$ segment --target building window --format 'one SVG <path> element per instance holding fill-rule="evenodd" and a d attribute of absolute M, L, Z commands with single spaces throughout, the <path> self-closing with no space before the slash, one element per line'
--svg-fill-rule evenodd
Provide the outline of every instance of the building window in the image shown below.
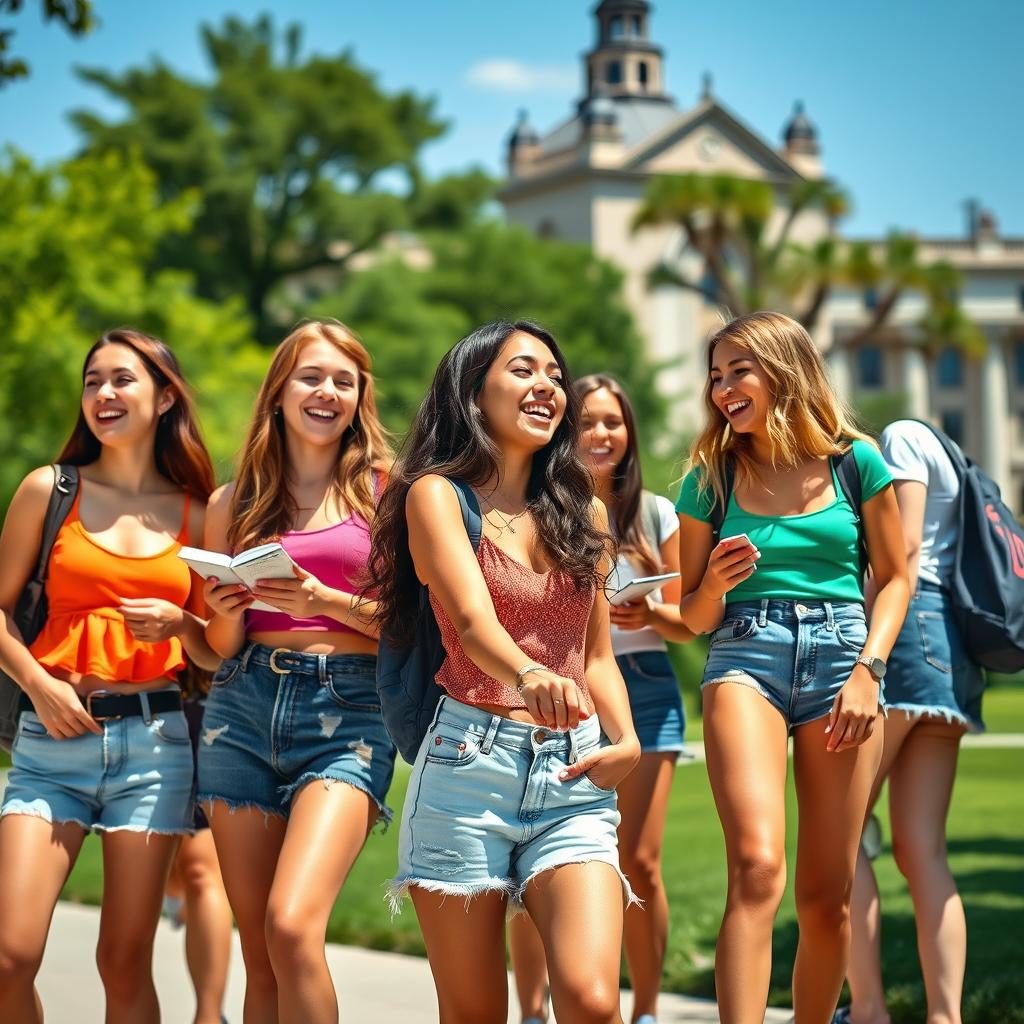
<path fill-rule="evenodd" d="M 625 32 L 625 26 L 623 16 L 614 16 L 609 23 L 609 36 L 612 40 L 616 40 L 624 38 Z"/>
<path fill-rule="evenodd" d="M 1016 384 L 1021 387 L 1024 387 L 1024 341 L 1018 341 L 1015 346 L 1014 360 L 1015 362 L 1015 374 Z"/>
<path fill-rule="evenodd" d="M 545 239 L 555 239 L 559 236 L 557 226 L 551 218 L 544 218 L 538 226 L 537 233 L 540 238 Z"/>
<path fill-rule="evenodd" d="M 1018 294 L 1020 308 L 1024 311 L 1024 284 L 1019 289 L 1019 296 Z"/>
<path fill-rule="evenodd" d="M 880 388 L 883 384 L 883 356 L 881 348 L 874 346 L 862 346 L 857 353 L 857 363 L 858 383 L 861 388 Z"/>
<path fill-rule="evenodd" d="M 958 388 L 963 386 L 963 362 L 962 353 L 956 348 L 946 348 L 940 353 L 937 364 L 937 370 L 938 384 L 940 388 Z"/>
<path fill-rule="evenodd" d="M 865 288 L 863 299 L 865 309 L 874 311 L 876 309 L 878 302 L 878 297 L 876 289 L 872 288 Z"/>
<path fill-rule="evenodd" d="M 640 15 L 633 15 L 631 19 L 632 25 L 632 34 L 637 37 L 642 36 L 642 23 Z"/>
<path fill-rule="evenodd" d="M 941 426 L 943 431 L 955 442 L 962 447 L 964 442 L 964 421 L 963 412 L 956 410 L 947 410 L 941 414 Z"/>
<path fill-rule="evenodd" d="M 638 76 L 640 85 L 646 89 L 648 82 L 648 65 L 644 60 L 638 63 Z"/>
<path fill-rule="evenodd" d="M 606 81 L 608 84 L 615 85 L 621 84 L 623 79 L 622 66 L 621 61 L 610 61 L 606 67 Z"/>

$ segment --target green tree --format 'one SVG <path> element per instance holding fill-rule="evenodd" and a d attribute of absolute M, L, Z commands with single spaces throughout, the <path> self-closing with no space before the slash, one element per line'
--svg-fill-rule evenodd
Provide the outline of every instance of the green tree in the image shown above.
<path fill-rule="evenodd" d="M 171 343 L 196 390 L 211 451 L 225 472 L 237 447 L 265 361 L 263 351 L 251 341 L 249 321 L 239 300 L 218 304 L 194 297 L 190 276 L 178 270 L 149 271 L 153 251 L 170 232 L 187 231 L 195 200 L 189 194 L 169 203 L 160 200 L 152 173 L 136 158 L 111 153 L 71 161 L 57 168 L 37 168 L 26 158 L 9 149 L 0 158 L 0 249 L 4 254 L 4 272 L 0 277 L 0 320 L 6 331 L 0 353 L 0 498 L 2 509 L 25 471 L 52 459 L 77 414 L 81 361 L 90 344 L 105 329 L 126 323 L 156 334 Z"/>
<path fill-rule="evenodd" d="M 790 187 L 786 195 L 787 213 L 777 230 L 772 219 L 778 198 L 772 184 L 728 175 L 683 174 L 653 178 L 634 221 L 634 230 L 667 223 L 680 226 L 688 247 L 700 257 L 701 273 L 695 277 L 668 262 L 651 269 L 651 284 L 670 284 L 698 292 L 738 316 L 764 307 L 787 311 L 810 331 L 814 329 L 834 287 L 851 286 L 875 295 L 869 321 L 842 343 L 853 347 L 878 337 L 884 331 L 899 300 L 914 292 L 926 298 L 926 312 L 919 326 L 927 347 L 934 350 L 951 344 L 973 353 L 984 346 L 984 338 L 958 305 L 959 274 L 947 261 L 923 262 L 917 241 L 910 235 L 893 231 L 880 245 L 840 240 L 838 226 L 850 208 L 849 196 L 832 181 L 804 181 Z M 826 230 L 815 242 L 797 243 L 792 239 L 795 225 L 810 212 L 821 216 Z"/>
<path fill-rule="evenodd" d="M 416 160 L 422 146 L 445 130 L 433 111 L 434 102 L 404 90 L 389 95 L 349 54 L 302 56 L 300 27 L 294 23 L 279 33 L 268 15 L 249 24 L 231 16 L 218 28 L 203 26 L 200 36 L 212 76 L 202 81 L 186 78 L 157 60 L 117 75 L 102 69 L 82 69 L 81 76 L 127 106 L 127 117 L 111 122 L 83 109 L 72 114 L 90 153 L 136 148 L 156 173 L 160 194 L 168 200 L 191 192 L 200 204 L 189 231 L 164 238 L 156 254 L 159 264 L 192 271 L 201 295 L 218 301 L 241 294 L 261 340 L 273 342 L 291 310 L 280 286 L 285 282 L 337 281 L 357 256 L 374 248 L 387 233 L 414 225 L 413 208 L 394 188 L 402 181 L 415 198 L 423 188 Z M 424 217 L 452 216 L 452 200 L 433 189 L 422 197 Z"/>
<path fill-rule="evenodd" d="M 57 21 L 73 36 L 83 36 L 95 26 L 92 0 L 41 0 L 42 14 L 46 22 Z M 30 69 L 24 59 L 12 56 L 10 52 L 14 29 L 0 29 L 0 87 L 12 80 L 28 76 Z M 0 16 L 10 16 L 20 13 L 24 5 L 24 0 L 0 0 Z"/>

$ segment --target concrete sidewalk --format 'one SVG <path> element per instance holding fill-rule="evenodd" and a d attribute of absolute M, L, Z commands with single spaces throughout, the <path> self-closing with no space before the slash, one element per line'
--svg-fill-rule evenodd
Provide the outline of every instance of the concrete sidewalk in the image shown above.
<path fill-rule="evenodd" d="M 328 959 L 340 999 L 343 1022 L 370 1021 L 386 1024 L 426 1024 L 437 1021 L 435 994 L 427 962 L 419 958 L 335 945 L 327 946 Z M 100 915 L 96 908 L 60 902 L 56 911 L 38 984 L 49 1023 L 103 1024 L 103 994 L 93 959 Z M 163 1024 L 191 1024 L 194 1002 L 184 960 L 182 932 L 174 932 L 166 921 L 161 919 L 155 947 L 155 976 L 161 1004 Z M 714 1002 L 664 994 L 660 1001 L 659 1024 L 708 1024 L 719 1020 Z M 236 933 L 225 1011 L 229 1024 L 241 1024 L 244 976 Z M 788 1011 L 771 1010 L 766 1021 L 782 1023 L 792 1016 Z M 629 1003 L 628 993 L 624 993 L 623 1008 L 626 1021 Z M 518 1023 L 518 1013 L 512 1008 L 509 1017 L 510 1024 Z"/>

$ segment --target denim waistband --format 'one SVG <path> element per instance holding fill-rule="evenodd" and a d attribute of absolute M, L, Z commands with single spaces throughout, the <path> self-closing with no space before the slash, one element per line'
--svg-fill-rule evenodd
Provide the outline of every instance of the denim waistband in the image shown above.
<path fill-rule="evenodd" d="M 292 651 L 286 648 L 273 648 L 250 641 L 238 656 L 243 673 L 253 665 L 267 667 L 279 675 L 298 674 L 313 676 L 324 682 L 331 672 L 353 672 L 374 675 L 377 661 L 376 655 L 362 654 L 316 654 Z"/>
<path fill-rule="evenodd" d="M 600 722 L 595 714 L 580 722 L 576 729 L 562 732 L 534 724 L 507 719 L 480 708 L 460 702 L 446 695 L 439 702 L 431 725 L 432 729 L 440 722 L 452 723 L 482 736 L 481 751 L 486 754 L 494 744 L 512 749 L 541 748 L 554 752 L 570 752 L 569 762 L 576 761 L 578 746 L 591 745 L 600 739 Z"/>
<path fill-rule="evenodd" d="M 763 599 L 759 601 L 747 601 L 727 603 L 724 615 L 749 615 L 755 617 L 762 627 L 769 619 L 779 622 L 825 622 L 830 629 L 836 621 L 865 620 L 864 606 L 860 602 L 777 599 Z"/>

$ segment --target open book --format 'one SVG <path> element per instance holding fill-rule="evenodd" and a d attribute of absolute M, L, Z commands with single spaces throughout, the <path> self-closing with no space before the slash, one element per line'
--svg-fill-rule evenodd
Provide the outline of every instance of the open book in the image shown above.
<path fill-rule="evenodd" d="M 238 583 L 251 590 L 259 579 L 293 578 L 294 562 L 279 542 L 272 542 L 251 548 L 232 556 L 217 552 L 185 546 L 181 547 L 178 556 L 204 580 L 214 576 L 222 583 Z M 270 611 L 280 611 L 265 603 L 258 600 L 248 607 L 255 610 Z"/>

